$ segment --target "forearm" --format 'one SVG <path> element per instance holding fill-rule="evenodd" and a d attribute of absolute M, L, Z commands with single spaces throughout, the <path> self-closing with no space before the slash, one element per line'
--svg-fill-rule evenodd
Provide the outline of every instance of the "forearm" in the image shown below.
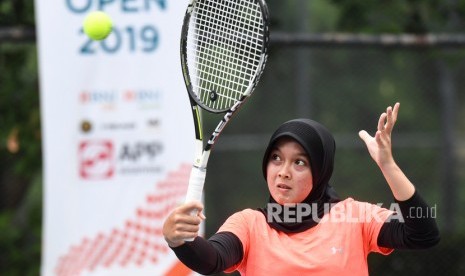
<path fill-rule="evenodd" d="M 389 160 L 391 161 L 379 165 L 380 168 L 392 192 L 395 199 L 399 201 L 404 201 L 412 197 L 415 192 L 415 188 L 414 186 L 403 172 L 395 162 L 394 160 Z"/>
<path fill-rule="evenodd" d="M 378 245 L 384 247 L 399 249 L 416 249 L 427 248 L 436 245 L 440 239 L 437 225 L 431 209 L 419 194 L 416 191 L 412 197 L 405 201 L 398 201 L 400 214 L 394 214 L 388 218 L 381 228 L 378 237 Z M 401 214 L 402 220 L 397 217 Z"/>
<path fill-rule="evenodd" d="M 211 274 L 221 272 L 235 264 L 241 260 L 243 255 L 242 244 L 238 238 L 234 234 L 227 232 L 222 232 L 214 235 L 208 240 L 198 237 L 192 242 L 187 242 L 180 246 L 173 248 L 171 248 L 177 256 L 179 260 L 191 269 L 202 274 Z"/>

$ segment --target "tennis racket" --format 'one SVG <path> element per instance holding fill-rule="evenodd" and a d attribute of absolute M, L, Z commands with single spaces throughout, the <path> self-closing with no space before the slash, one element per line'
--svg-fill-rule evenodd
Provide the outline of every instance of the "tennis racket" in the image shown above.
<path fill-rule="evenodd" d="M 267 58 L 267 51 L 269 39 L 269 18 L 268 9 L 264 0 L 190 0 L 184 19 L 181 37 L 181 62 L 183 75 L 190 100 L 195 128 L 195 158 L 190 176 L 186 198 L 186 203 L 192 201 L 201 201 L 206 174 L 207 165 L 211 150 L 220 134 L 233 115 L 252 93 L 257 84 L 264 69 Z M 201 116 L 201 109 L 214 113 L 225 113 L 204 146 Z"/>

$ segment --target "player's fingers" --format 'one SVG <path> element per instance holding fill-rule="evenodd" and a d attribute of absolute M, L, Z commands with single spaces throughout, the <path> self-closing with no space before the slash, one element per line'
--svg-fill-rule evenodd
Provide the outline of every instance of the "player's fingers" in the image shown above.
<path fill-rule="evenodd" d="M 198 233 L 199 229 L 200 231 L 200 226 L 198 225 L 182 224 L 181 226 L 180 224 L 176 230 L 180 233 Z"/>
<path fill-rule="evenodd" d="M 383 138 L 382 131 L 377 131 L 375 135 L 375 139 L 378 145 L 384 145 L 385 142 Z"/>
<path fill-rule="evenodd" d="M 386 130 L 390 132 L 392 132 L 392 130 L 397 120 L 398 112 L 400 104 L 398 102 L 393 106 L 395 107 L 388 107 L 387 110 L 387 117 Z"/>
<path fill-rule="evenodd" d="M 360 130 L 358 134 L 361 139 L 366 143 L 368 141 L 366 140 L 372 137 L 364 130 Z"/>
<path fill-rule="evenodd" d="M 176 230 L 169 236 L 167 240 L 170 241 L 172 242 L 170 243 L 178 243 L 181 241 L 189 240 L 198 236 L 198 231 L 190 231 L 180 230 Z"/>
<path fill-rule="evenodd" d="M 171 221 L 172 221 L 171 224 L 174 225 L 176 226 L 174 227 L 180 227 L 186 225 L 192 225 L 196 226 L 200 224 L 203 221 L 197 216 L 192 215 L 189 213 L 176 213 L 172 216 Z"/>
<path fill-rule="evenodd" d="M 187 210 L 191 216 L 192 216 L 202 219 L 200 220 L 205 220 L 206 218 L 204 214 L 202 212 L 204 208 L 203 204 L 197 201 L 192 203 L 191 207 L 188 207 Z"/>
<path fill-rule="evenodd" d="M 392 115 L 394 123 L 397 121 L 398 114 L 400 106 L 400 103 L 398 102 L 396 102 L 395 106 L 394 104 Z"/>
<path fill-rule="evenodd" d="M 391 106 L 388 106 L 386 110 L 386 122 L 384 127 L 386 131 L 390 132 L 392 130 L 393 124 L 394 123 L 392 115 L 393 115 L 393 110 Z"/>
<path fill-rule="evenodd" d="M 183 213 L 191 213 L 195 211 L 202 211 L 204 207 L 202 203 L 198 201 L 190 201 L 192 202 L 188 202 L 178 207 L 178 210 Z"/>
<path fill-rule="evenodd" d="M 382 131 L 384 130 L 386 118 L 387 114 L 386 113 L 382 113 L 380 116 L 378 123 L 377 130 Z"/>

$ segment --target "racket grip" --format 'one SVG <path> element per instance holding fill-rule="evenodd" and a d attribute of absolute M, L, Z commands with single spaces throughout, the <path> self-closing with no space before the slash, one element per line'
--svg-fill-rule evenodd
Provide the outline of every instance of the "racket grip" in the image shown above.
<path fill-rule="evenodd" d="M 206 169 L 199 168 L 197 167 L 193 167 L 190 175 L 187 192 L 185 202 L 186 203 L 193 201 L 201 201 L 202 197 L 203 187 L 205 182 L 206 174 Z M 190 215 L 192 216 L 196 216 L 199 210 L 193 210 Z M 193 238 L 188 238 L 184 240 L 187 241 L 192 241 L 195 239 Z"/>
<path fill-rule="evenodd" d="M 206 177 L 206 169 L 203 168 L 193 167 L 190 175 L 187 192 L 185 202 L 186 203 L 193 201 L 201 201 L 204 184 Z"/>

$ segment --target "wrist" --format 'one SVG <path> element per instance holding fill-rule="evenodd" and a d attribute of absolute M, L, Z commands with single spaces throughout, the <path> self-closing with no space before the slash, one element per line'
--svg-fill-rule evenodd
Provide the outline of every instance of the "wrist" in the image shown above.
<path fill-rule="evenodd" d="M 382 172 L 392 192 L 395 199 L 401 201 L 407 200 L 407 199 L 411 198 L 415 191 L 415 187 L 414 186 L 400 168 L 392 159 L 392 162 L 385 163 L 380 166 Z"/>
<path fill-rule="evenodd" d="M 183 240 L 174 242 L 169 240 L 165 238 L 166 241 L 169 247 L 173 248 L 178 247 L 184 244 L 185 242 Z"/>
<path fill-rule="evenodd" d="M 388 158 L 388 159 L 381 161 L 377 164 L 380 169 L 384 172 L 385 171 L 393 170 L 397 170 L 398 168 L 398 167 L 396 163 L 393 158 Z"/>

